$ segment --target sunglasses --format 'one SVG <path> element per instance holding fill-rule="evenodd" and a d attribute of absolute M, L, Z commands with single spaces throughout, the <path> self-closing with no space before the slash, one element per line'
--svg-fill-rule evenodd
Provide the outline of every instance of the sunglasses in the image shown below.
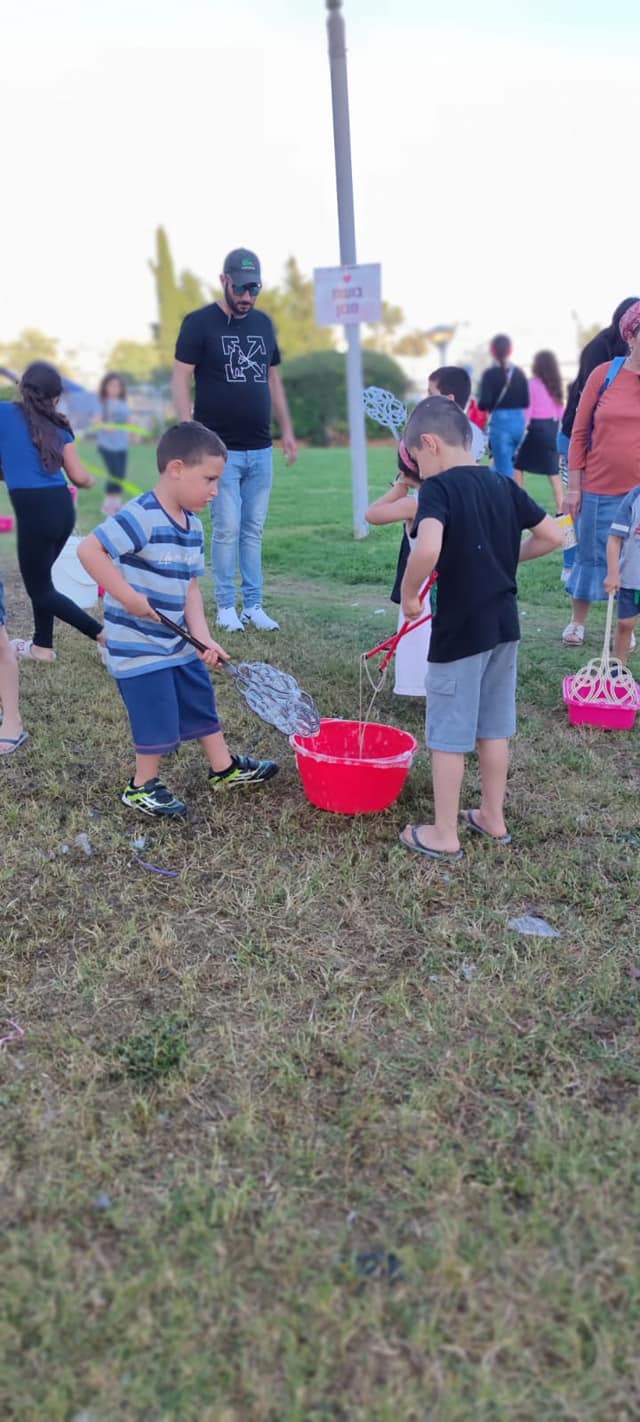
<path fill-rule="evenodd" d="M 249 282 L 239 286 L 231 281 L 232 290 L 236 296 L 248 295 L 253 298 L 257 297 L 261 289 L 261 283 L 255 282 Z"/>

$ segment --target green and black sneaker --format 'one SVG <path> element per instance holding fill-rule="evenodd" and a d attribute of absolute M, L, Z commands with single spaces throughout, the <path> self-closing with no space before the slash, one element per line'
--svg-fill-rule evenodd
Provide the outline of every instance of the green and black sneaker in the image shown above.
<path fill-rule="evenodd" d="M 146 782 L 142 786 L 136 787 L 131 780 L 125 789 L 121 797 L 123 803 L 146 814 L 161 817 L 181 817 L 187 814 L 187 806 L 181 801 L 156 777 Z"/>
<path fill-rule="evenodd" d="M 278 773 L 280 767 L 277 763 L 267 760 L 257 760 L 247 756 L 233 756 L 229 770 L 221 772 L 209 771 L 208 784 L 215 793 L 234 789 L 254 786 L 265 783 Z"/>

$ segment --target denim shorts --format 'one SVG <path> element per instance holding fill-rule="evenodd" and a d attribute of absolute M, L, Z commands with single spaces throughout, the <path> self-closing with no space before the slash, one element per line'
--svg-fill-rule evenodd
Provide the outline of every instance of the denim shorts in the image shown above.
<path fill-rule="evenodd" d="M 177 749 L 183 741 L 199 739 L 221 730 L 210 676 L 203 663 L 195 659 L 188 663 L 116 680 L 128 713 L 135 749 L 139 754 L 163 754 Z"/>
<path fill-rule="evenodd" d="M 466 754 L 475 748 L 477 740 L 509 739 L 515 734 L 516 722 L 517 641 L 511 641 L 479 654 L 447 663 L 428 663 L 426 681 L 427 706 L 426 723 L 426 743 L 430 750 Z"/>
<path fill-rule="evenodd" d="M 620 503 L 620 496 L 585 493 L 582 497 L 581 507 L 576 523 L 576 534 L 577 540 L 576 559 L 565 589 L 575 599 L 590 602 L 606 602 L 608 597 L 604 589 L 604 582 L 607 572 L 607 542 L 611 526 Z"/>
<path fill-rule="evenodd" d="M 618 618 L 626 620 L 636 618 L 640 612 L 640 591 L 621 587 L 618 596 Z"/>
<path fill-rule="evenodd" d="M 2 581 L 0 578 L 0 626 L 4 626 L 6 621 L 6 612 L 4 598 L 4 590 Z"/>

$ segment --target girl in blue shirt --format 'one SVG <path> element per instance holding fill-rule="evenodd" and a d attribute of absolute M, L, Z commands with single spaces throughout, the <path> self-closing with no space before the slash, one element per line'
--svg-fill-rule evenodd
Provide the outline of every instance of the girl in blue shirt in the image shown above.
<path fill-rule="evenodd" d="M 33 607 L 34 631 L 32 639 L 15 641 L 13 645 L 18 656 L 38 661 L 54 661 L 53 636 L 54 618 L 59 618 L 100 644 L 104 642 L 103 625 L 54 588 L 50 570 L 72 532 L 75 520 L 73 504 L 65 476 L 77 487 L 91 487 L 95 481 L 82 465 L 74 448 L 74 437 L 67 418 L 56 409 L 62 393 L 61 377 L 52 366 L 44 362 L 33 362 L 21 378 L 19 400 L 13 403 L 0 403 L 0 465 L 16 516 L 18 561 L 22 578 Z"/>

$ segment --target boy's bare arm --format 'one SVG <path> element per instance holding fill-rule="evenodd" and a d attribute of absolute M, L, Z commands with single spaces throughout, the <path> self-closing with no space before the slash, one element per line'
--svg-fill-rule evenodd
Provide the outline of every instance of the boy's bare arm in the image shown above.
<path fill-rule="evenodd" d="M 401 589 L 403 615 L 411 621 L 420 616 L 422 609 L 419 593 L 422 587 L 436 566 L 442 547 L 444 528 L 438 519 L 426 518 L 419 525 L 415 546 L 409 557 Z"/>
<path fill-rule="evenodd" d="M 544 555 L 562 548 L 564 543 L 564 536 L 562 530 L 551 516 L 547 515 L 532 529 L 530 538 L 522 542 L 519 557 L 519 562 L 527 561 Z"/>
<path fill-rule="evenodd" d="M 136 592 L 128 584 L 94 533 L 90 534 L 80 542 L 77 552 L 81 564 L 96 582 L 101 586 L 132 616 L 138 618 L 148 618 L 159 622 L 157 615 L 144 595 Z"/>
<path fill-rule="evenodd" d="M 215 666 L 220 659 L 229 661 L 229 656 L 211 636 L 207 622 L 200 587 L 197 578 L 192 578 L 187 593 L 185 604 L 185 620 L 188 630 L 200 641 L 205 645 L 212 656 L 205 654 L 199 654 L 209 664 Z"/>
<path fill-rule="evenodd" d="M 609 594 L 618 592 L 620 588 L 620 556 L 623 540 L 616 535 L 611 534 L 608 538 L 607 545 L 607 574 L 604 583 L 604 589 Z"/>

